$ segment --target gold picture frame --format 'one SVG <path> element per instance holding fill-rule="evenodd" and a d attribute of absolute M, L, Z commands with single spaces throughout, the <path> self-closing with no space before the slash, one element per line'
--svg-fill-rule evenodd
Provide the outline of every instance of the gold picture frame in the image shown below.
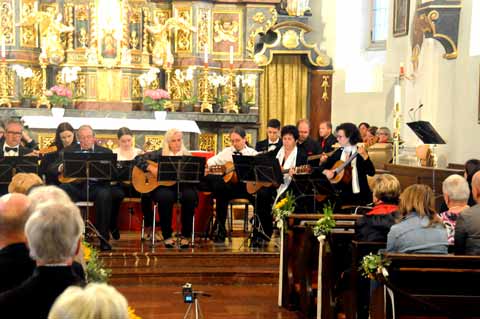
<path fill-rule="evenodd" d="M 243 14 L 241 10 L 225 9 L 214 9 L 212 12 L 212 41 L 211 39 L 212 52 L 214 55 L 218 55 L 228 57 L 230 53 L 230 46 L 233 46 L 234 56 L 240 56 L 243 49 Z"/>
<path fill-rule="evenodd" d="M 411 0 L 394 0 L 393 23 L 393 37 L 399 37 L 403 36 L 408 35 L 409 27 L 410 2 Z"/>

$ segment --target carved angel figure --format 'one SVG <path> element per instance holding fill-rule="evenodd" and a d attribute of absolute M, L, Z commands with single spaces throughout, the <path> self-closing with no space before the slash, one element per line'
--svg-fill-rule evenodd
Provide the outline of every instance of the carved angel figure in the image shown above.
<path fill-rule="evenodd" d="M 233 43 L 237 42 L 239 27 L 238 22 L 236 21 L 224 21 L 216 20 L 214 23 L 214 41 L 217 43 L 224 41 L 233 42 Z"/>
<path fill-rule="evenodd" d="M 61 33 L 74 32 L 74 28 L 66 25 L 62 23 L 62 14 L 58 14 L 55 19 L 55 15 L 50 12 L 34 11 L 26 17 L 18 26 L 29 26 L 38 24 L 42 43 L 42 54 L 46 54 L 51 64 L 60 64 L 64 59 L 64 50 L 61 39 Z"/>

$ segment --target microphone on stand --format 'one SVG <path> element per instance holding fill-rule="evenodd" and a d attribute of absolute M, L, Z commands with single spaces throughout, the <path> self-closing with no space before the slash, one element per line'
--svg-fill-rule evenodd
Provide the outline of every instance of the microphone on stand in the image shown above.
<path fill-rule="evenodd" d="M 421 103 L 415 110 L 413 113 L 414 118 L 416 121 L 416 113 L 423 107 L 423 103 Z"/>

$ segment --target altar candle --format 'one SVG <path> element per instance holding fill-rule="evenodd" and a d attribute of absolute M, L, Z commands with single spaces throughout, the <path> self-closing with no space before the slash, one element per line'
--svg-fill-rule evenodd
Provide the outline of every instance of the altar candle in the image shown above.
<path fill-rule="evenodd" d="M 1 46 L 1 55 L 2 59 L 5 59 L 6 55 L 5 41 L 5 37 L 6 36 L 2 35 Z"/>
<path fill-rule="evenodd" d="M 38 10 L 38 3 L 36 0 L 34 3 L 34 11 L 37 12 Z"/>
<path fill-rule="evenodd" d="M 206 44 L 204 47 L 204 64 L 206 64 L 207 66 L 208 62 L 208 48 Z"/>
<path fill-rule="evenodd" d="M 230 46 L 230 66 L 233 66 L 234 55 L 233 50 L 234 49 L 233 46 Z"/>
<path fill-rule="evenodd" d="M 404 76 L 405 75 L 405 71 L 404 64 L 402 61 L 400 64 L 400 76 Z"/>

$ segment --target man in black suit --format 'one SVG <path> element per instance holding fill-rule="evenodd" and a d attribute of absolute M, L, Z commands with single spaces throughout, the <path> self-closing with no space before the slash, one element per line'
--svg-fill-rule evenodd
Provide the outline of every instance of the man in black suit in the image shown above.
<path fill-rule="evenodd" d="M 310 132 L 310 122 L 306 119 L 302 119 L 297 122 L 297 128 L 299 133 L 299 137 L 297 141 L 297 146 L 302 149 L 303 152 L 308 156 L 320 154 L 320 146 L 318 142 L 314 140 L 309 136 Z"/>
<path fill-rule="evenodd" d="M 25 233 L 30 250 L 30 254 L 36 262 L 37 267 L 34 271 L 33 275 L 19 286 L 4 293 L 0 294 L 0 313 L 2 318 L 47 318 L 51 307 L 57 297 L 68 287 L 72 285 L 84 285 L 84 281 L 74 273 L 72 266 L 74 256 L 78 253 L 80 246 L 80 239 L 84 229 L 84 224 L 78 208 L 72 202 L 58 201 L 49 201 L 35 207 L 35 211 L 29 218 L 25 226 Z"/>
<path fill-rule="evenodd" d="M 322 121 L 319 125 L 319 135 L 320 153 L 327 153 L 332 151 L 333 149 L 333 145 L 337 143 L 337 139 L 336 138 L 332 133 L 332 123 L 329 121 Z"/>
<path fill-rule="evenodd" d="M 113 198 L 110 181 L 90 180 L 88 184 L 88 192 L 89 196 L 88 200 L 94 201 L 96 216 L 95 214 L 96 226 L 100 236 L 100 249 L 103 251 L 113 249 L 109 243 L 110 233 L 110 225 L 116 225 L 116 222 L 111 224 L 111 217 L 117 214 L 112 214 L 112 201 L 121 199 Z M 65 153 L 72 152 L 113 153 L 110 149 L 95 144 L 95 135 L 93 129 L 88 125 L 82 125 L 77 131 L 77 137 L 80 144 L 73 144 L 61 151 Z M 81 181 L 59 185 L 69 195 L 74 202 L 87 200 L 87 181 Z M 57 172 L 63 172 L 63 163 L 59 162 Z M 63 158 L 62 153 L 59 158 Z"/>
<path fill-rule="evenodd" d="M 275 119 L 269 119 L 267 125 L 267 134 L 268 138 L 257 142 L 255 148 L 256 152 L 273 152 L 273 157 L 277 154 L 282 145 L 282 141 L 280 138 L 280 130 L 281 124 L 279 120 Z"/>
<path fill-rule="evenodd" d="M 26 245 L 26 240 L 24 232 L 25 223 L 29 215 L 30 201 L 26 195 L 14 193 L 5 195 L 0 198 L 0 293 L 16 287 L 32 275 L 35 267 L 35 262 L 30 258 L 28 249 Z"/>

